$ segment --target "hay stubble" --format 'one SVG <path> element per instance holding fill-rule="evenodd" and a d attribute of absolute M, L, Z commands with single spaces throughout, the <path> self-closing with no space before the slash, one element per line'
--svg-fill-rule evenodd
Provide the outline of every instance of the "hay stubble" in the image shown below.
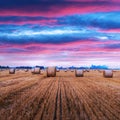
<path fill-rule="evenodd" d="M 41 75 L 34 75 L 30 73 L 32 72 L 25 72 L 23 73 L 19 72 L 11 76 L 12 75 L 7 75 L 8 73 L 6 72 L 6 78 L 4 75 L 0 74 L 1 79 L 0 84 L 0 119 L 3 120 L 11 120 L 15 119 L 22 120 L 80 120 L 78 119 L 85 120 L 119 120 L 120 118 L 119 113 L 120 115 L 120 72 L 115 72 L 114 78 L 104 78 L 100 72 L 96 71 L 92 72 L 94 71 L 86 72 L 84 73 L 84 77 L 75 77 L 74 72 L 68 71 L 70 72 L 67 72 L 61 71 L 57 73 L 56 77 L 49 77 L 47 78 L 45 73 Z"/>

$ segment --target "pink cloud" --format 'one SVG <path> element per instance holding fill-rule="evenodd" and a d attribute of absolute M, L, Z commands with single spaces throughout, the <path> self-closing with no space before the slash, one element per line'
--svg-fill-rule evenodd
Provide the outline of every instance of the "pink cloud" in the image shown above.
<path fill-rule="evenodd" d="M 119 28 L 117 29 L 113 29 L 103 30 L 99 30 L 100 32 L 111 33 L 120 33 L 120 29 Z"/>
<path fill-rule="evenodd" d="M 0 50 L 0 54 L 8 54 L 6 53 L 16 54 L 18 49 L 18 54 L 25 54 L 23 55 L 32 54 L 44 54 L 44 55 L 57 53 L 66 51 L 75 52 L 87 52 L 85 53 L 93 51 L 98 52 L 111 52 L 120 51 L 120 48 L 117 48 L 115 49 L 107 47 L 105 46 L 116 44 L 120 44 L 120 41 L 113 41 L 115 40 L 107 41 L 96 41 L 82 40 L 84 41 L 79 40 L 81 41 L 72 42 L 61 44 L 34 44 L 36 43 L 30 44 L 26 44 L 22 45 L 18 44 L 13 44 L 9 45 L 5 44 L 4 46 L 1 46 Z M 100 47 L 104 45 L 105 47 Z M 14 51 L 15 48 L 15 53 Z M 12 49 L 12 53 L 11 51 Z"/>
<path fill-rule="evenodd" d="M 53 25 L 57 23 L 57 20 L 28 20 L 24 21 L 26 20 L 23 20 L 19 21 L 0 21 L 0 24 L 12 24 L 19 25 L 30 24 L 34 24 L 47 25 Z"/>
<path fill-rule="evenodd" d="M 3 46 L 0 48 L 0 52 L 1 56 L 0 57 L 1 61 L 1 65 L 43 65 L 83 65 L 98 64 L 115 65 L 116 62 L 116 66 L 119 62 L 120 56 L 118 53 L 119 50 L 120 52 L 120 48 L 115 49 L 111 49 L 106 47 L 100 47 L 101 45 L 105 45 L 120 44 L 120 41 L 103 41 L 105 42 L 97 41 L 91 41 L 87 40 L 85 41 L 79 41 L 62 44 L 56 44 L 58 45 L 52 44 L 38 44 L 32 43 L 34 44 L 30 44 L 18 45 L 20 44 L 12 45 L 7 45 L 7 44 Z M 18 52 L 14 52 L 12 53 L 7 51 L 11 49 L 20 49 L 24 51 Z M 77 51 L 74 51 L 74 49 L 77 49 Z"/>
<path fill-rule="evenodd" d="M 68 15 L 80 13 L 80 14 L 84 13 L 97 12 L 103 12 L 116 11 L 120 10 L 119 4 L 104 4 L 106 5 L 102 4 L 96 5 L 96 4 L 91 5 L 87 5 L 86 3 L 86 5 L 74 4 L 68 4 L 63 5 L 56 5 L 52 6 L 49 8 L 50 10 L 45 11 L 38 9 L 41 7 L 39 6 L 32 6 L 32 7 L 30 6 L 22 7 L 22 9 L 18 7 L 18 8 L 1 9 L 0 8 L 1 13 L 0 11 L 0 16 L 38 16 L 53 17 Z"/>

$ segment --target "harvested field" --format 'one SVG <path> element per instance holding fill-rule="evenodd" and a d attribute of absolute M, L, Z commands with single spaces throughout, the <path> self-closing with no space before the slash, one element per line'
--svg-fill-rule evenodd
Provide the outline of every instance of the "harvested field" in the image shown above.
<path fill-rule="evenodd" d="M 9 71 L 0 71 L 0 120 L 120 120 L 120 71 L 115 72 L 112 78 L 104 78 L 102 73 L 98 71 L 92 71 L 84 73 L 84 77 L 75 77 L 75 73 L 70 71 L 66 72 L 62 71 L 58 72 L 57 73 L 56 77 L 46 77 L 45 71 L 42 75 L 36 74 L 32 74 L 31 71 L 26 72 L 24 71 L 18 71 L 14 74 L 9 74 Z"/>

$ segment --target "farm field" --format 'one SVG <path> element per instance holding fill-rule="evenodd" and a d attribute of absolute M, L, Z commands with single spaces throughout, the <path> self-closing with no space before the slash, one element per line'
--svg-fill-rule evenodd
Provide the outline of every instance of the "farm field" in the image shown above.
<path fill-rule="evenodd" d="M 0 120 L 120 120 L 120 71 L 114 72 L 113 78 L 104 78 L 102 72 L 96 71 L 85 72 L 83 77 L 75 77 L 75 73 L 70 71 L 66 72 L 62 71 L 58 72 L 56 77 L 46 77 L 46 73 L 38 74 L 32 74 L 31 71 L 26 72 L 21 70 L 16 72 L 15 74 L 9 74 L 9 71 L 0 71 Z"/>

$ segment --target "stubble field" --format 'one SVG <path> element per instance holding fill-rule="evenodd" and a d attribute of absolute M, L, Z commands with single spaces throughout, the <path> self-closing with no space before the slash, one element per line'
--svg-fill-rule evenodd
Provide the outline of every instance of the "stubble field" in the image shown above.
<path fill-rule="evenodd" d="M 83 77 L 75 77 L 74 72 L 69 71 L 67 72 L 62 71 L 58 72 L 56 77 L 46 77 L 46 73 L 38 74 L 32 74 L 31 71 L 26 72 L 22 71 L 18 71 L 14 74 L 9 74 L 9 71 L 0 71 L 0 120 L 120 120 L 120 71 L 114 72 L 113 78 L 103 78 L 102 72 L 96 71 L 85 72 Z"/>

